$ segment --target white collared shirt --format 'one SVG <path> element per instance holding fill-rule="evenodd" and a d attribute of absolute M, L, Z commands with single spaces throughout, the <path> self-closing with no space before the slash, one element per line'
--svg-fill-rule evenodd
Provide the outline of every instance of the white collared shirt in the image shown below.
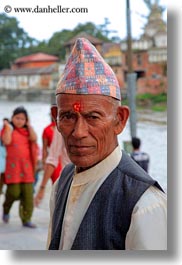
<path fill-rule="evenodd" d="M 75 238 L 81 222 L 95 194 L 104 181 L 120 162 L 122 155 L 119 145 L 108 157 L 95 166 L 85 171 L 74 175 L 69 194 L 64 217 L 63 221 L 60 245 L 60 250 L 70 250 Z M 133 250 L 146 249 L 151 250 L 162 250 L 167 249 L 167 208 L 166 195 L 156 188 L 151 186 L 141 197 L 135 206 L 133 210 L 130 227 L 126 237 L 126 250 Z M 51 216 L 52 216 L 54 208 L 54 193 L 57 183 L 57 181 L 53 188 L 50 202 Z M 48 245 L 50 241 L 51 222 L 48 237 Z"/>
<path fill-rule="evenodd" d="M 48 155 L 46 159 L 46 164 L 50 164 L 54 166 L 55 167 L 57 167 L 59 162 L 61 163 L 62 168 L 64 168 L 69 162 L 70 164 L 70 160 L 68 157 L 64 141 L 62 136 L 61 133 L 60 134 L 55 126 L 53 138 L 52 142 L 50 146 Z"/>

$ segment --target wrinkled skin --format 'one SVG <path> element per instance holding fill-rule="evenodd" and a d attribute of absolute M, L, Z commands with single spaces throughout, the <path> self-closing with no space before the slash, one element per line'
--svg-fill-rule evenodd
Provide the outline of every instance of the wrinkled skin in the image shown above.
<path fill-rule="evenodd" d="M 129 115 L 129 109 L 125 106 L 121 106 L 119 101 L 107 96 L 99 95 L 83 95 L 63 94 L 57 95 L 57 106 L 53 106 L 51 111 L 53 116 L 56 121 L 57 127 L 64 139 L 67 151 L 71 161 L 75 164 L 80 171 L 87 169 L 98 163 L 107 157 L 118 145 L 117 135 L 121 133 L 125 126 Z"/>

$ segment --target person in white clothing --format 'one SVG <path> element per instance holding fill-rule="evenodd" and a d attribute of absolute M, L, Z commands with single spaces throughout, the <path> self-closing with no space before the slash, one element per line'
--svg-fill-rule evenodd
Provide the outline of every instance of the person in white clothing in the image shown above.
<path fill-rule="evenodd" d="M 70 164 L 70 160 L 67 154 L 67 153 L 62 135 L 58 132 L 57 128 L 55 128 L 52 142 L 50 146 L 49 152 L 45 162 L 45 168 L 43 177 L 36 195 L 34 199 L 34 202 L 35 206 L 39 206 L 39 205 L 43 199 L 45 194 L 45 189 L 48 181 L 50 180 L 55 168 L 57 168 L 59 161 L 62 167 L 61 171 L 69 162 Z"/>
<path fill-rule="evenodd" d="M 53 187 L 50 202 L 50 208 L 51 214 L 47 246 L 48 250 L 167 250 L 167 218 L 166 195 L 158 183 L 154 180 L 120 148 L 117 136 L 124 130 L 129 114 L 129 107 L 121 105 L 120 87 L 115 75 L 110 67 L 103 59 L 96 49 L 87 39 L 80 38 L 76 41 L 59 82 L 56 91 L 57 106 L 52 107 L 52 114 L 56 122 L 58 130 L 62 135 L 69 158 L 73 162 L 65 167 L 60 177 L 55 183 Z"/>

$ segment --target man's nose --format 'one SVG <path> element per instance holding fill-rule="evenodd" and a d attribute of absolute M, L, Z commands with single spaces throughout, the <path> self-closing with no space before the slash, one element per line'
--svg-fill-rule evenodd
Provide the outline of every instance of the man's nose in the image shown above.
<path fill-rule="evenodd" d="M 74 127 L 72 135 L 77 139 L 79 139 L 84 138 L 88 136 L 88 126 L 87 121 L 83 118 L 85 117 L 79 116 L 75 124 L 75 127 Z"/>

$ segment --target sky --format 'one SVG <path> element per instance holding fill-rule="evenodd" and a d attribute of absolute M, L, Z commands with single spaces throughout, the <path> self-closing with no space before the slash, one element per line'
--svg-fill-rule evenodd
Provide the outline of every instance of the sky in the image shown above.
<path fill-rule="evenodd" d="M 117 31 L 117 33 L 109 36 L 117 35 L 122 39 L 126 38 L 127 33 L 126 26 L 126 5 L 125 7 L 126 0 L 86 0 L 25 0 L 27 1 L 19 0 L 0 0 L 0 13 L 5 12 L 4 10 L 8 11 L 7 15 L 16 17 L 19 22 L 19 26 L 23 28 L 27 32 L 29 36 L 34 38 L 40 41 L 47 40 L 52 36 L 54 32 L 61 31 L 66 28 L 70 30 L 76 27 L 80 23 L 92 22 L 96 25 L 104 24 L 104 18 L 108 18 L 110 22 L 108 29 Z M 143 33 L 142 29 L 146 21 L 144 16 L 148 15 L 148 9 L 143 0 L 130 0 L 131 18 L 131 30 L 133 38 L 137 38 Z M 37 11 L 41 11 L 41 8 L 48 8 L 48 5 L 52 10 L 56 11 L 57 6 L 61 7 L 63 11 L 67 10 L 62 8 L 87 8 L 89 13 L 42 13 Z M 26 12 L 15 12 L 14 8 L 31 8 L 35 10 L 34 13 Z M 167 0 L 160 0 L 159 3 L 166 8 L 167 5 Z M 165 21 L 167 21 L 167 8 L 163 15 Z"/>

